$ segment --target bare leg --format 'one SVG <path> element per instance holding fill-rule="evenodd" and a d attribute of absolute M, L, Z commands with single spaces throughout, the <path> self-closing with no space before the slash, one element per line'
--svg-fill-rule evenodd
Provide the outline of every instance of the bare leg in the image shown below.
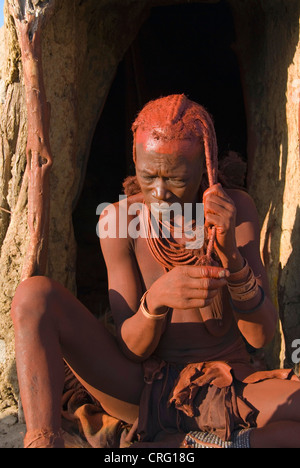
<path fill-rule="evenodd" d="M 257 429 L 254 429 L 251 434 L 251 448 L 300 448 L 300 382 L 276 379 L 272 379 L 247 386 L 244 390 L 244 396 L 253 406 L 259 410 L 259 414 L 257 420 Z"/>
<path fill-rule="evenodd" d="M 12 304 L 12 316 L 14 324 L 17 368 L 22 402 L 28 431 L 46 428 L 56 432 L 60 429 L 61 398 L 64 381 L 64 372 L 63 357 L 68 362 L 94 397 L 98 399 L 109 414 L 132 424 L 138 415 L 138 406 L 143 383 L 143 376 L 141 366 L 127 359 L 120 351 L 115 340 L 97 319 L 68 291 L 59 284 L 45 277 L 36 277 L 24 281 L 18 288 Z"/>
<path fill-rule="evenodd" d="M 250 442 L 252 448 L 300 448 L 300 423 L 291 421 L 282 421 L 275 423 L 271 423 L 266 426 L 262 428 L 258 428 L 253 430 L 250 436 Z"/>

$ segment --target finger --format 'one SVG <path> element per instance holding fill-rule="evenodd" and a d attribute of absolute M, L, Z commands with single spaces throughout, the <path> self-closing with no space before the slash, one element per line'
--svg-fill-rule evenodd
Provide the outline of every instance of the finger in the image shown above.
<path fill-rule="evenodd" d="M 220 226 L 222 223 L 223 218 L 220 216 L 216 214 L 211 213 L 207 213 L 205 219 L 205 226 L 209 227 L 212 226 Z"/>
<path fill-rule="evenodd" d="M 226 192 L 224 192 L 222 188 L 220 189 L 219 187 L 213 186 L 205 192 L 203 196 L 204 209 L 205 211 L 209 205 L 213 204 L 223 207 L 226 209 L 231 210 L 235 209 L 235 205 L 234 202 Z"/>
<path fill-rule="evenodd" d="M 214 203 L 221 206 L 226 205 L 230 206 L 233 205 L 233 201 L 228 197 L 227 198 L 226 194 L 214 193 L 212 193 L 207 195 L 205 196 L 207 197 L 203 198 L 204 207 L 205 207 L 211 203 Z"/>
<path fill-rule="evenodd" d="M 214 298 L 218 294 L 218 290 L 216 289 L 212 290 L 196 289 L 195 290 L 191 290 L 189 294 L 189 300 L 210 300 Z"/>
<path fill-rule="evenodd" d="M 225 277 L 223 278 L 216 279 L 212 278 L 201 278 L 197 281 L 199 281 L 198 288 L 199 289 L 206 291 L 215 291 L 221 288 L 227 284 L 227 281 Z"/>
<path fill-rule="evenodd" d="M 185 290 L 191 291 L 194 290 L 211 291 L 215 291 L 224 286 L 228 283 L 227 282 L 225 278 L 214 279 L 206 277 L 207 278 L 189 278 L 188 282 L 185 285 Z"/>
<path fill-rule="evenodd" d="M 204 192 L 203 196 L 203 200 L 208 196 L 212 194 L 223 197 L 226 199 L 230 198 L 228 196 L 223 189 L 221 184 L 219 183 L 210 187 Z"/>
<path fill-rule="evenodd" d="M 235 209 L 235 205 L 230 201 L 223 198 L 217 197 L 212 197 L 208 199 L 207 199 L 205 203 L 204 204 L 204 212 L 221 213 L 222 213 L 226 214 L 227 212 L 232 213 Z"/>
<path fill-rule="evenodd" d="M 187 268 L 187 272 L 190 277 L 197 278 L 212 278 L 216 279 L 225 278 L 229 276 L 230 275 L 229 271 L 225 269 L 220 267 L 206 266 L 192 266 Z"/>
<path fill-rule="evenodd" d="M 208 306 L 213 303 L 214 297 L 206 299 L 204 298 L 190 298 L 190 299 L 186 301 L 185 306 L 182 308 L 187 309 L 201 309 Z"/>

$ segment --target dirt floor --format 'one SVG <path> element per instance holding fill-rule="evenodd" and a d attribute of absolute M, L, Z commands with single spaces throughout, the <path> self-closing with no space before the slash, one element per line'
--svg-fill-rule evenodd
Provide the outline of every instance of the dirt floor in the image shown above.
<path fill-rule="evenodd" d="M 9 408 L 5 410 L 0 412 L 0 448 L 23 448 L 23 441 L 26 430 L 26 425 L 22 423 L 18 422 L 18 416 L 17 411 L 13 408 Z M 71 434 L 64 432 L 64 437 L 66 448 L 90 448 L 92 447 L 77 434 Z"/>
<path fill-rule="evenodd" d="M 16 410 L 12 407 L 0 412 L 0 448 L 23 448 L 23 439 L 26 429 L 25 424 L 18 423 L 18 416 Z"/>

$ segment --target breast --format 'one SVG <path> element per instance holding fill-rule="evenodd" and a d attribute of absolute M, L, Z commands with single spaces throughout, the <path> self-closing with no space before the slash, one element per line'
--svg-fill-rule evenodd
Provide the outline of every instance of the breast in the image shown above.
<path fill-rule="evenodd" d="M 168 322 L 157 349 L 155 353 L 164 360 L 175 362 L 193 362 L 205 360 L 212 360 L 235 342 L 239 338 L 240 334 L 233 316 L 229 301 L 229 297 L 227 289 L 223 288 L 222 293 L 223 315 L 222 323 L 218 323 L 214 320 L 203 320 L 201 313 L 197 309 L 183 310 L 172 310 L 168 317 Z M 135 253 L 140 272 L 144 282 L 145 288 L 149 289 L 154 282 L 165 273 L 164 269 L 154 258 L 149 250 L 145 239 L 137 239 L 135 242 Z M 208 316 L 210 314 L 202 314 Z"/>
<path fill-rule="evenodd" d="M 151 253 L 148 247 L 146 239 L 139 238 L 134 240 L 134 252 L 137 262 L 146 290 L 148 290 L 156 280 L 160 278 L 165 272 L 164 267 L 158 263 Z"/>

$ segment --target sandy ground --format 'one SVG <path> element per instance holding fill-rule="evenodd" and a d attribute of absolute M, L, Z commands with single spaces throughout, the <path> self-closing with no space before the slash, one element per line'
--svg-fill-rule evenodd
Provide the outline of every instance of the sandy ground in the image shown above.
<path fill-rule="evenodd" d="M 26 429 L 25 424 L 20 424 L 18 421 L 18 417 L 15 409 L 9 408 L 0 413 L 0 448 L 23 448 L 23 439 Z"/>
<path fill-rule="evenodd" d="M 7 408 L 7 409 L 0 411 L 0 448 L 23 448 L 23 441 L 26 430 L 26 425 L 18 422 L 18 414 L 16 408 Z M 88 443 L 79 436 L 79 434 L 72 433 L 68 433 L 64 431 L 64 437 L 66 448 L 92 448 Z"/>

